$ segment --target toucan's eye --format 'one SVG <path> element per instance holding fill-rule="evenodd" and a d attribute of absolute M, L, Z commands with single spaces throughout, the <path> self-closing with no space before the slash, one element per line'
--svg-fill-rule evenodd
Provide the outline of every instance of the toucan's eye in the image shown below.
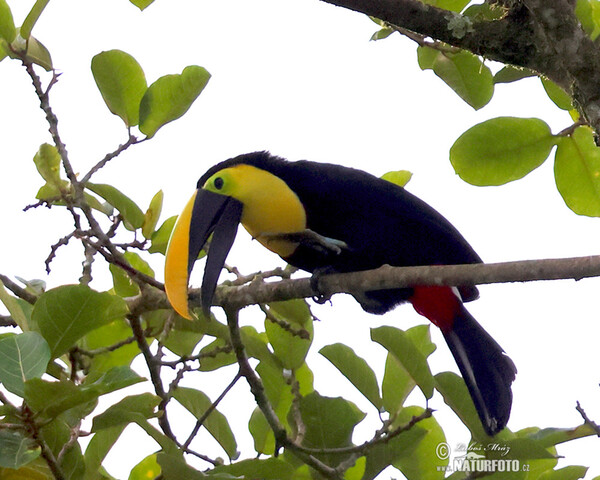
<path fill-rule="evenodd" d="M 221 190 L 224 184 L 224 180 L 220 177 L 216 177 L 213 182 L 214 187 L 218 190 Z"/>

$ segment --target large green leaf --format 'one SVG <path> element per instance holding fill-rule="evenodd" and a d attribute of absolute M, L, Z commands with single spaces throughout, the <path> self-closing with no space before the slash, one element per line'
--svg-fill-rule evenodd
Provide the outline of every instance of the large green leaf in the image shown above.
<path fill-rule="evenodd" d="M 158 79 L 148 88 L 141 101 L 140 108 L 140 130 L 148 137 L 152 137 L 164 125 L 182 116 L 190 107 L 202 91 L 210 78 L 210 74 L 203 68 L 198 66 L 188 66 L 179 74 L 166 75 Z"/>
<path fill-rule="evenodd" d="M 579 215 L 594 216 L 600 216 L 600 150 L 595 143 L 593 131 L 588 127 L 583 126 L 577 128 L 570 137 L 561 138 L 556 151 L 554 170 L 556 185 L 563 199 L 569 208 Z"/>
<path fill-rule="evenodd" d="M 237 448 L 237 443 L 227 420 L 225 416 L 214 408 L 207 417 L 203 420 L 203 425 L 207 430 L 223 448 L 226 452 L 230 459 L 236 459 L 239 455 Z M 198 419 L 204 417 L 207 411 L 211 408 L 213 403 L 207 395 L 198 390 L 183 387 L 179 387 L 173 391 L 173 397 Z"/>
<path fill-rule="evenodd" d="M 357 355 L 351 348 L 342 344 L 338 343 L 324 347 L 318 352 L 324 356 L 366 397 L 378 410 L 382 410 L 382 400 L 380 394 L 376 376 L 374 372 L 365 360 Z"/>
<path fill-rule="evenodd" d="M 240 461 L 230 465 L 218 466 L 212 472 L 216 474 L 221 473 L 226 473 L 230 474 L 235 478 L 270 480 L 291 480 L 294 476 L 294 472 L 295 468 L 289 463 L 279 458 L 270 458 L 266 459 L 249 459 Z"/>
<path fill-rule="evenodd" d="M 53 359 L 65 353 L 74 346 L 76 342 L 86 334 L 93 330 L 125 316 L 128 311 L 127 306 L 123 299 L 117 296 L 106 293 L 99 293 L 86 286 L 80 285 L 65 285 L 48 291 L 41 295 L 33 308 L 32 317 L 32 327 L 40 332 L 50 347 Z"/>
<path fill-rule="evenodd" d="M 54 418 L 68 410 L 96 401 L 99 396 L 127 387 L 145 380 L 127 367 L 114 367 L 92 383 L 78 386 L 71 382 L 66 380 L 55 382 L 47 381 L 36 378 L 29 380 L 25 383 L 25 398 L 31 409 L 39 415 L 49 418 Z"/>
<path fill-rule="evenodd" d="M 111 50 L 100 53 L 92 58 L 91 67 L 94 78 L 105 102 L 112 113 L 121 117 L 128 127 L 134 126 L 139 123 L 139 110 L 141 100 L 147 89 L 147 82 L 142 68 L 132 56 L 120 50 Z"/>
<path fill-rule="evenodd" d="M 433 466 L 437 467 L 447 465 L 449 460 L 441 456 L 439 449 L 441 445 L 446 443 L 446 438 L 442 429 L 434 417 L 430 417 L 423 420 L 418 423 L 419 428 L 426 430 L 427 434 L 423 436 L 417 446 L 410 455 L 401 455 L 392 463 L 410 480 L 432 480 L 443 479 L 445 475 L 443 469 L 431 468 Z M 423 414 L 423 408 L 415 406 L 410 406 L 400 411 L 394 426 L 398 425 L 407 424 L 413 417 Z"/>
<path fill-rule="evenodd" d="M 372 340 L 380 344 L 390 352 L 398 360 L 428 399 L 432 397 L 434 383 L 432 374 L 427 363 L 426 356 L 419 349 L 407 333 L 394 327 L 385 326 L 370 330 Z"/>
<path fill-rule="evenodd" d="M 31 439 L 23 435 L 23 433 L 18 431 L 4 430 L 0 429 L 0 467 L 13 469 L 17 469 L 24 465 L 28 464 L 39 456 L 41 452 L 40 447 L 36 445 Z"/>
<path fill-rule="evenodd" d="M 101 464 L 121 435 L 125 428 L 125 425 L 120 425 L 98 431 L 94 434 L 89 442 L 84 455 L 84 460 L 88 476 L 85 480 L 92 480 L 92 472 L 97 472 L 101 466 Z"/>
<path fill-rule="evenodd" d="M 456 172 L 462 179 L 471 184 L 480 186 L 501 185 L 521 178 L 539 166 L 545 161 L 556 141 L 547 124 L 540 119 L 532 118 L 498 117 L 473 126 L 459 137 L 450 149 L 450 160 Z"/>
<path fill-rule="evenodd" d="M 352 444 L 352 434 L 357 424 L 362 421 L 365 415 L 352 403 L 340 397 L 333 398 L 321 396 L 316 391 L 306 396 L 301 398 L 299 402 L 299 410 L 306 430 L 303 442 L 304 446 L 315 448 L 332 448 L 348 446 Z"/>
<path fill-rule="evenodd" d="M 423 69 L 430 69 L 461 97 L 464 101 L 477 110 L 488 104 L 494 94 L 494 85 L 493 76 L 490 70 L 477 56 L 465 51 L 454 53 L 443 52 L 426 47 L 419 47 L 418 52 L 419 65 Z"/>
<path fill-rule="evenodd" d="M 156 409 L 162 399 L 149 393 L 143 393 L 138 395 L 127 396 L 116 404 L 113 405 L 100 414 L 93 418 L 92 432 L 97 432 L 102 430 L 120 426 L 125 426 L 132 422 L 139 423 L 156 416 Z"/>
<path fill-rule="evenodd" d="M 141 228 L 144 223 L 144 214 L 136 203 L 112 185 L 104 184 L 95 184 L 87 182 L 86 187 L 87 188 L 101 197 L 119 211 L 125 221 L 125 225 L 128 229 L 133 230 Z"/>
<path fill-rule="evenodd" d="M 84 337 L 81 345 L 83 349 L 90 350 L 99 350 L 103 353 L 96 352 L 90 361 L 88 377 L 96 378 L 96 376 L 100 375 L 117 366 L 128 366 L 131 362 L 140 352 L 136 341 L 124 344 L 118 348 L 107 348 L 131 338 L 132 334 L 131 327 L 125 319 L 118 319 L 106 325 L 91 331 Z"/>
<path fill-rule="evenodd" d="M 275 355 L 282 363 L 285 368 L 292 370 L 300 367 L 303 363 L 312 342 L 313 330 L 312 318 L 306 302 L 300 298 L 283 302 L 272 302 L 269 306 L 269 314 L 285 325 L 289 325 L 292 331 L 271 320 L 268 316 L 265 320 L 265 330 Z M 301 337 L 300 332 L 305 334 Z"/>
<path fill-rule="evenodd" d="M 42 336 L 36 332 L 27 332 L 20 334 L 7 337 L 0 340 L 0 381 L 6 389 L 13 393 L 22 397 L 24 394 L 24 382 L 32 378 L 39 378 L 45 373 L 50 357 L 50 348 Z"/>
<path fill-rule="evenodd" d="M 471 432 L 474 439 L 488 439 L 489 437 L 485 434 L 474 405 L 463 379 L 459 376 L 452 372 L 443 372 L 435 375 L 436 388 L 442 395 L 446 404 L 449 405 Z"/>
<path fill-rule="evenodd" d="M 161 452 L 156 454 L 157 461 L 161 468 L 162 477 L 156 477 L 168 480 L 176 480 L 180 479 L 191 480 L 202 480 L 208 478 L 205 474 L 195 469 L 188 465 L 181 451 L 175 451 L 167 453 Z M 229 480 L 229 478 L 221 478 L 216 475 L 215 480 Z M 236 480 L 238 479 L 231 478 L 231 480 Z M 149 478 L 147 475 L 145 478 Z"/>

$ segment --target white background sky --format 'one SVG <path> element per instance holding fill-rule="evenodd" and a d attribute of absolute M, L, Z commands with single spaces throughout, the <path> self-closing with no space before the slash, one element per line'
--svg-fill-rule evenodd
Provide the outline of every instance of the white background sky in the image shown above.
<path fill-rule="evenodd" d="M 107 111 L 90 73 L 91 58 L 100 51 L 119 48 L 133 55 L 144 68 L 149 84 L 163 74 L 178 73 L 189 64 L 203 65 L 213 76 L 201 97 L 182 119 L 161 129 L 153 140 L 132 148 L 102 170 L 95 180 L 113 183 L 145 209 L 156 190 L 165 192 L 164 219 L 179 212 L 192 192 L 198 177 L 212 164 L 243 152 L 266 149 L 292 160 L 307 159 L 358 167 L 377 175 L 396 169 L 407 169 L 415 173 L 407 188 L 441 211 L 458 228 L 487 262 L 598 254 L 600 221 L 575 215 L 567 209 L 555 188 L 551 160 L 523 180 L 501 188 L 475 188 L 457 178 L 448 160 L 448 150 L 456 138 L 470 126 L 491 117 L 505 115 L 542 117 L 556 133 L 571 124 L 569 116 L 552 105 L 536 79 L 498 86 L 491 104 L 476 113 L 429 71 L 421 72 L 416 63 L 415 44 L 398 35 L 381 42 L 368 42 L 377 26 L 364 16 L 312 0 L 282 1 L 273 0 L 157 1 L 143 13 L 125 0 L 54 0 L 32 33 L 51 50 L 55 66 L 62 74 L 50 97 L 75 170 L 82 174 L 127 137 L 121 121 Z M 518 366 L 510 428 L 516 430 L 530 426 L 572 427 L 582 422 L 574 406 L 578 399 L 592 419 L 600 420 L 598 280 L 483 286 L 480 299 L 468 308 L 505 349 Z M 42 182 L 31 159 L 42 142 L 50 141 L 43 116 L 26 74 L 17 62 L 5 60 L 0 65 L 0 157 L 5 169 L 0 181 L 3 234 L 0 238 L 0 271 L 5 275 L 44 279 L 51 286 L 76 282 L 80 274 L 80 247 L 61 248 L 48 277 L 43 264 L 51 244 L 70 231 L 71 219 L 59 209 L 22 212 L 24 206 L 31 203 Z M 320 346 L 340 341 L 349 345 L 383 375 L 384 351 L 369 341 L 369 329 L 385 323 L 405 328 L 424 321 L 408 305 L 381 317 L 367 316 L 352 299 L 337 296 L 331 305 L 313 309 L 322 321 L 315 326 L 315 343 Z M 241 233 L 228 261 L 246 272 L 278 266 L 282 262 Z M 315 386 L 324 396 L 350 395 L 354 390 L 314 349 L 308 365 L 317 372 Z M 568 463 L 592 466 L 587 478 L 600 474 L 597 437 L 558 448 Z M 437 394 L 431 404 L 448 435 L 451 447 L 470 438 Z M 132 450 L 132 443 L 123 443 L 122 454 L 113 454 L 108 470 L 122 478 L 153 446 Z M 439 346 L 431 361 L 434 371 L 457 369 L 437 330 L 433 338 Z M 18 25 L 34 1 L 9 0 Z M 222 375 L 199 387 L 214 397 L 230 378 Z M 110 288 L 105 267 L 96 262 L 97 289 Z M 163 256 L 154 255 L 151 263 L 162 280 Z M 356 395 L 352 398 L 364 412 L 374 413 L 367 401 Z M 248 313 L 241 321 L 260 326 L 261 320 Z M 145 442 L 132 432 L 130 437 L 140 446 Z M 247 391 L 246 385 L 237 385 L 238 395 Z M 235 405 L 233 398 L 220 409 Z M 372 426 L 358 433 L 371 434 Z"/>

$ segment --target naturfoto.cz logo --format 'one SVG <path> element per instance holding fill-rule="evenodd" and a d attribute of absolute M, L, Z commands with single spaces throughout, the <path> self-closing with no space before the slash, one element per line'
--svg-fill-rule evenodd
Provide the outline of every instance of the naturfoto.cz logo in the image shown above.
<path fill-rule="evenodd" d="M 454 450 L 460 453 L 467 452 L 460 456 L 451 458 L 452 450 L 447 443 L 439 443 L 436 448 L 436 454 L 440 460 L 448 460 L 448 465 L 438 465 L 437 470 L 450 473 L 459 471 L 462 472 L 507 472 L 528 471 L 529 464 L 521 465 L 520 460 L 503 458 L 497 459 L 489 459 L 477 452 L 494 451 L 498 452 L 503 456 L 507 455 L 510 450 L 509 446 L 497 444 L 492 444 L 484 446 L 480 445 L 460 445 Z"/>

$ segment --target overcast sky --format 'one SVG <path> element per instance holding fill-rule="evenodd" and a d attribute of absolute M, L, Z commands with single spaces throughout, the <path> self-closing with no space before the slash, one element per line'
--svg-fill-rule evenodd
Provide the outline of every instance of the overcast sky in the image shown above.
<path fill-rule="evenodd" d="M 101 171 L 95 181 L 112 183 L 134 199 L 144 210 L 159 188 L 165 192 L 163 219 L 180 212 L 194 188 L 197 178 L 213 164 L 237 154 L 265 149 L 292 160 L 307 159 L 353 166 L 380 175 L 390 170 L 407 169 L 415 174 L 407 188 L 443 213 L 466 237 L 486 262 L 598 254 L 600 221 L 577 216 L 567 209 L 555 188 L 551 160 L 523 180 L 500 188 L 478 188 L 465 184 L 453 172 L 447 153 L 454 140 L 471 125 L 498 115 L 544 118 L 556 133 L 571 124 L 570 117 L 550 104 L 536 78 L 498 87 L 490 105 L 476 113 L 430 71 L 421 72 L 416 63 L 416 45 L 397 34 L 382 42 L 368 42 L 377 26 L 366 17 L 312 0 L 291 1 L 265 0 L 176 1 L 158 0 L 143 13 L 125 0 L 65 0 L 51 2 L 33 33 L 52 53 L 55 66 L 62 74 L 50 97 L 75 170 L 82 173 L 128 138 L 121 121 L 106 109 L 89 70 L 93 55 L 116 47 L 133 55 L 144 68 L 149 84 L 163 74 L 178 73 L 189 64 L 203 65 L 213 76 L 208 86 L 185 117 L 161 129 L 153 140 L 130 149 Z M 483 286 L 480 299 L 467 307 L 513 358 L 519 371 L 513 387 L 514 403 L 509 428 L 516 430 L 530 426 L 574 427 L 582 421 L 574 406 L 578 399 L 591 418 L 600 421 L 599 355 L 597 345 L 599 279 Z M 43 264 L 51 245 L 71 230 L 72 222 L 64 211 L 43 208 L 23 213 L 42 183 L 31 160 L 40 143 L 51 141 L 27 75 L 18 62 L 5 60 L 0 65 L 0 107 L 1 157 L 4 167 L 0 189 L 4 228 L 0 241 L 0 272 L 12 277 L 43 278 L 50 286 L 78 282 L 81 258 L 78 245 L 61 249 L 48 277 Z M 426 322 L 406 305 L 382 317 L 367 316 L 352 299 L 337 295 L 332 304 L 313 308 L 322 321 L 315 326 L 315 348 L 308 364 L 317 373 L 315 387 L 324 395 L 354 394 L 334 368 L 318 355 L 319 346 L 340 341 L 349 345 L 383 375 L 384 351 L 369 341 L 369 329 L 386 323 L 404 328 Z M 283 263 L 241 232 L 228 261 L 247 273 Z M 597 437 L 558 448 L 568 463 L 592 466 L 588 479 L 600 473 Z M 449 437 L 449 445 L 467 442 L 470 437 L 438 395 L 430 402 Z M 437 330 L 433 338 L 439 346 L 431 361 L 434 372 L 457 369 Z M 130 454 L 111 461 L 110 472 L 122 478 L 140 458 Z M 19 25 L 33 1 L 9 0 Z M 95 268 L 97 290 L 111 287 L 100 259 Z M 163 256 L 153 255 L 152 264 L 162 280 Z M 364 412 L 373 409 L 358 394 L 352 398 Z M 242 321 L 260 326 L 262 320 L 250 313 Z M 192 279 L 198 286 L 200 267 Z M 423 405 L 423 399 L 415 395 L 413 402 Z"/>

